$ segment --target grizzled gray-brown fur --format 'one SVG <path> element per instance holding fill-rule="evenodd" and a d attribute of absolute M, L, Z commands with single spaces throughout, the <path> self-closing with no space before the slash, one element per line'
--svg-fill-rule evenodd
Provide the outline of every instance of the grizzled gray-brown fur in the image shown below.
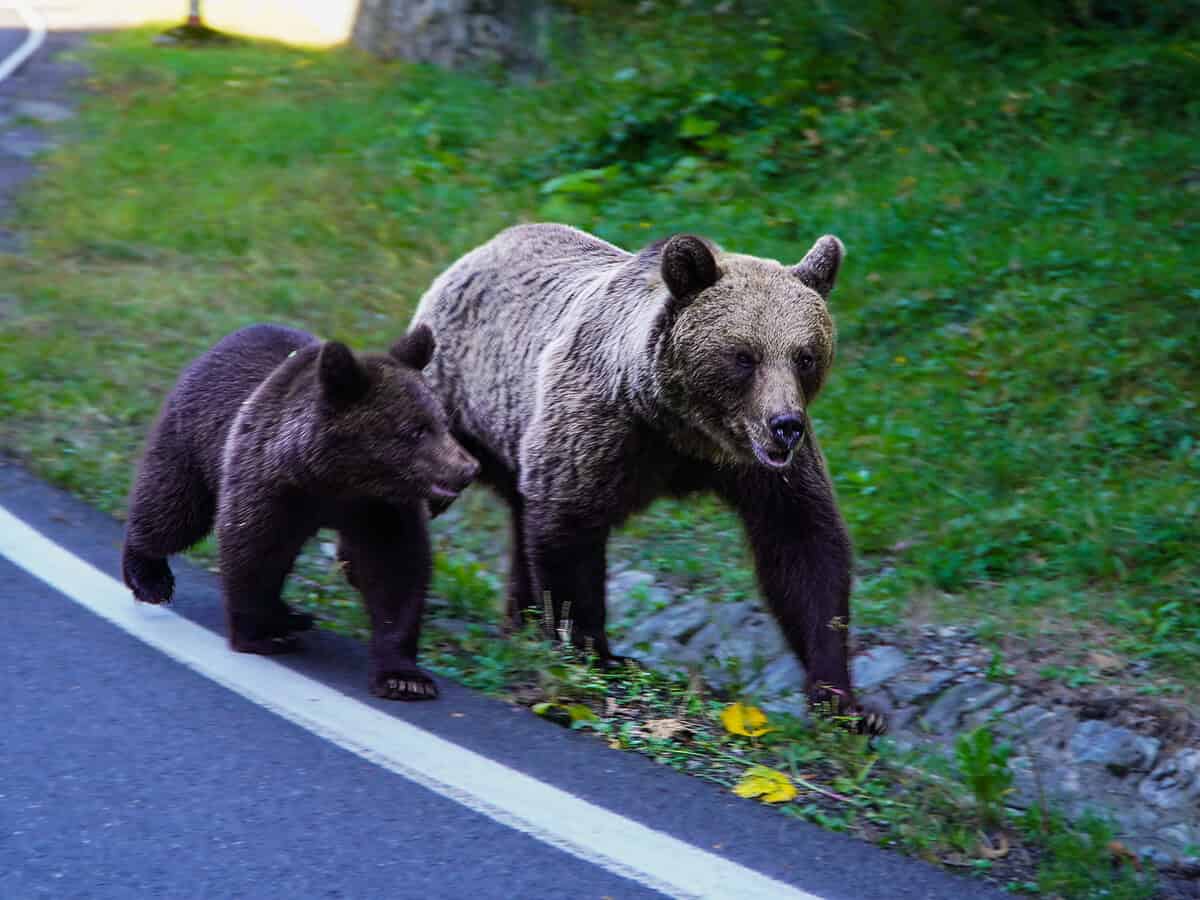
<path fill-rule="evenodd" d="M 429 328 L 416 328 L 384 354 L 355 355 L 342 343 L 321 341 L 303 331 L 258 324 L 228 335 L 184 370 L 152 428 L 132 492 L 123 557 L 123 576 L 138 601 L 168 603 L 175 583 L 166 558 L 195 544 L 216 527 L 230 645 L 237 651 L 270 654 L 296 649 L 295 632 L 311 627 L 313 618 L 293 611 L 281 600 L 282 585 L 305 541 L 324 526 L 339 530 L 339 554 L 364 598 L 372 626 L 370 689 L 391 700 L 436 698 L 437 687 L 416 663 L 421 618 L 431 567 L 426 504 L 451 500 L 477 473 L 478 465 L 449 434 L 445 412 L 421 374 L 435 350 Z"/>
<path fill-rule="evenodd" d="M 677 235 L 633 254 L 566 225 L 538 224 L 510 228 L 458 260 L 432 284 L 419 305 L 413 323 L 431 325 L 443 345 L 426 374 L 451 415 L 451 432 L 481 461 L 481 477 L 511 505 L 513 539 L 507 613 L 514 620 L 548 592 L 557 617 L 568 600 L 575 641 L 612 660 L 605 632 L 605 547 L 612 528 L 659 496 L 714 491 L 741 514 L 764 595 L 786 638 L 808 673 L 809 699 L 849 711 L 859 709 L 851 692 L 847 656 L 852 550 L 807 413 L 834 361 L 835 328 L 826 306 L 845 250 L 837 237 L 825 236 L 794 266 L 725 251 L 699 236 Z M 883 718 L 868 712 L 859 727 L 881 731 Z"/>

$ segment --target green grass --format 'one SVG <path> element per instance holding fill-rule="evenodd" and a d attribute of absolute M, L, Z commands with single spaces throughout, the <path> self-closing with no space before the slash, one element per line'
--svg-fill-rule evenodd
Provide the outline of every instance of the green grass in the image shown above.
<path fill-rule="evenodd" d="M 44 475 L 119 515 L 149 420 L 183 364 L 231 329 L 259 320 L 281 321 L 378 349 L 402 332 L 423 288 L 458 255 L 516 221 L 563 220 L 631 248 L 675 231 L 698 230 L 732 249 L 794 261 L 824 231 L 841 235 L 850 251 L 832 306 L 840 327 L 839 360 L 814 414 L 860 558 L 855 614 L 865 623 L 900 624 L 916 613 L 978 624 L 981 632 L 1106 648 L 1151 661 L 1158 676 L 1194 685 L 1200 672 L 1200 446 L 1196 432 L 1200 376 L 1200 160 L 1198 156 L 1200 41 L 1186 4 L 819 3 L 779 12 L 747 0 L 735 20 L 704 2 L 637 15 L 625 3 L 574 3 L 599 12 L 564 35 L 549 76 L 531 86 L 261 43 L 200 50 L 151 46 L 152 30 L 99 37 L 85 54 L 93 73 L 83 111 L 24 203 L 16 224 L 33 240 L 27 256 L 0 258 L 0 444 Z M 487 690 L 508 690 L 520 672 L 540 672 L 543 649 L 493 639 L 486 623 L 497 602 L 506 537 L 503 510 L 483 491 L 471 491 L 437 525 L 436 613 L 469 621 L 453 642 L 433 631 L 428 656 L 439 669 Z M 862 752 L 790 759 L 817 740 L 779 746 L 761 760 L 801 773 L 810 761 L 855 804 L 798 806 L 805 816 L 934 858 L 974 852 L 976 834 L 948 797 L 864 768 Z M 615 536 L 611 556 L 654 572 L 678 592 L 733 599 L 756 594 L 736 520 L 713 500 L 658 504 Z M 1048 853 L 1042 888 L 1082 897 L 1097 887 L 1078 873 L 1101 864 L 1103 834 L 1041 829 Z M 307 556 L 288 589 L 292 598 L 324 610 L 344 631 L 362 631 L 362 613 L 319 555 Z M 651 744 L 618 715 L 602 717 L 615 741 L 690 770 L 692 756 Z M 539 690 L 552 699 L 596 700 L 589 677 L 557 666 Z M 648 709 L 712 716 L 692 700 L 646 688 Z"/>

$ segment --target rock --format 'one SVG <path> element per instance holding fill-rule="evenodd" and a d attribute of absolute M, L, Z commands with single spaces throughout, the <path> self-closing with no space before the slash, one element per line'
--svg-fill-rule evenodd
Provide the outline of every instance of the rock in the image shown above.
<path fill-rule="evenodd" d="M 627 569 L 610 578 L 607 585 L 607 608 L 610 620 L 616 621 L 624 618 L 628 615 L 637 613 L 649 606 L 650 591 L 654 586 L 655 579 L 652 574 L 634 569 Z"/>
<path fill-rule="evenodd" d="M 937 669 L 919 675 L 906 677 L 888 685 L 888 690 L 896 701 L 902 703 L 911 703 L 939 692 L 942 688 L 956 677 L 956 673 L 948 669 Z"/>
<path fill-rule="evenodd" d="M 786 698 L 780 698 L 762 703 L 762 707 L 768 714 L 785 714 L 805 722 L 810 719 L 807 700 L 802 692 L 794 696 Z"/>
<path fill-rule="evenodd" d="M 1139 784 L 1139 795 L 1147 802 L 1158 808 L 1183 811 L 1188 810 L 1200 820 L 1200 750 L 1187 749 L 1164 758 L 1154 770 Z"/>
<path fill-rule="evenodd" d="M 1140 735 L 1123 727 L 1110 725 L 1098 720 L 1090 720 L 1080 723 L 1069 741 L 1069 749 L 1074 761 L 1081 763 L 1094 763 L 1102 765 L 1115 774 L 1121 775 L 1133 771 L 1148 771 L 1152 766 L 1159 752 L 1160 744 L 1158 740 Z"/>
<path fill-rule="evenodd" d="M 1004 720 L 1003 715 L 1018 705 L 1021 698 L 1011 695 L 1002 698 L 988 708 L 978 710 L 966 716 L 964 722 L 965 726 L 971 728 L 987 725 L 999 731 L 1001 724 Z"/>
<path fill-rule="evenodd" d="M 735 662 L 744 676 L 750 673 L 757 675 L 771 662 L 785 654 L 790 654 L 777 625 L 773 619 L 760 613 L 749 615 L 727 630 L 723 638 L 716 646 L 712 655 L 724 665 Z"/>
<path fill-rule="evenodd" d="M 749 603 L 727 603 L 714 605 L 710 622 L 690 639 L 689 644 L 705 655 L 715 656 L 718 649 L 734 631 L 740 627 L 742 622 L 752 615 L 752 609 Z"/>
<path fill-rule="evenodd" d="M 1181 850 L 1185 850 L 1189 848 L 1200 847 L 1200 826 L 1195 826 L 1182 823 L 1178 823 L 1161 829 L 1157 833 L 1157 837 Z"/>
<path fill-rule="evenodd" d="M 659 639 L 670 639 L 684 644 L 711 619 L 711 604 L 701 598 L 685 601 L 680 601 L 646 617 L 636 624 L 628 633 L 626 641 L 634 645 Z"/>
<path fill-rule="evenodd" d="M 1146 845 L 1139 848 L 1137 852 L 1139 857 L 1143 860 L 1149 862 L 1155 866 L 1160 867 L 1170 866 L 1174 861 L 1174 857 L 1163 849 L 1149 845 Z"/>
<path fill-rule="evenodd" d="M 55 123 L 67 120 L 74 116 L 73 110 L 61 104 L 47 101 L 29 100 L 22 100 L 13 104 L 12 111 L 17 116 L 32 119 L 42 123 Z"/>
<path fill-rule="evenodd" d="M 789 652 L 766 665 L 756 679 L 747 688 L 748 692 L 760 694 L 765 697 L 775 697 L 795 695 L 802 695 L 805 681 L 805 672 L 795 656 Z"/>
<path fill-rule="evenodd" d="M 1055 715 L 1052 711 L 1037 705 L 1027 705 L 1006 716 L 997 724 L 996 729 L 998 733 L 1004 736 L 1020 736 L 1028 738 L 1034 738 L 1038 736 L 1043 728 L 1048 725 L 1055 719 Z"/>
<path fill-rule="evenodd" d="M 868 690 L 877 686 L 890 679 L 905 668 L 909 661 L 907 656 L 895 646 L 879 646 L 871 649 L 854 658 L 851 665 L 852 684 L 856 690 Z"/>
<path fill-rule="evenodd" d="M 959 685 L 947 691 L 937 699 L 920 719 L 920 725 L 927 731 L 938 733 L 946 733 L 954 729 L 966 713 L 988 706 L 1007 694 L 1009 690 L 1007 686 L 979 680 Z"/>

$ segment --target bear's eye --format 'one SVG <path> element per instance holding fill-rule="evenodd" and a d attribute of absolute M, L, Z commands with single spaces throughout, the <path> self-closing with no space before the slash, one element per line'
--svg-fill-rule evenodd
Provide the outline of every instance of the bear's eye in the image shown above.
<path fill-rule="evenodd" d="M 815 359 L 811 354 L 803 353 L 797 359 L 797 366 L 801 372 L 807 372 L 812 370 L 815 365 Z"/>
<path fill-rule="evenodd" d="M 734 363 L 738 370 L 744 373 L 751 373 L 756 367 L 757 361 L 753 355 L 746 351 L 737 351 L 734 356 Z"/>
<path fill-rule="evenodd" d="M 413 439 L 417 441 L 421 441 L 428 437 L 430 433 L 430 428 L 425 425 L 416 425 L 413 430 Z"/>

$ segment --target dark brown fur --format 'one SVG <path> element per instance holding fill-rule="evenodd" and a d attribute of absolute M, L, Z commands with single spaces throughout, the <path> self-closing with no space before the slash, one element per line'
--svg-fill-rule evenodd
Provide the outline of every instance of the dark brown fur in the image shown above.
<path fill-rule="evenodd" d="M 711 491 L 724 498 L 743 518 L 765 599 L 807 673 L 809 698 L 854 710 L 847 655 L 852 550 L 807 413 L 832 363 L 836 334 L 826 306 L 843 254 L 841 242 L 827 235 L 795 266 L 725 252 L 704 239 L 682 234 L 633 254 L 564 225 L 528 225 L 507 230 L 459 260 L 436 280 L 422 300 L 413 322 L 431 325 L 446 343 L 427 375 L 452 415 L 452 432 L 482 463 L 481 479 L 496 488 L 512 509 L 513 548 L 508 613 L 515 620 L 548 591 L 557 617 L 569 600 L 575 640 L 612 659 L 605 631 L 605 549 L 610 530 L 659 496 Z M 870 717 L 864 727 L 879 730 L 883 720 Z"/>
<path fill-rule="evenodd" d="M 138 601 L 168 603 L 175 585 L 166 557 L 194 545 L 216 526 L 230 643 L 238 651 L 273 655 L 296 648 L 293 632 L 312 627 L 312 618 L 290 610 L 280 597 L 282 585 L 305 541 L 324 526 L 339 531 L 339 553 L 363 596 L 372 623 L 370 687 L 375 694 L 393 699 L 436 698 L 436 685 L 416 664 L 422 610 L 431 569 L 426 501 L 441 503 L 457 494 L 476 474 L 478 467 L 449 434 L 445 414 L 420 373 L 434 352 L 430 329 L 418 327 L 386 353 L 355 356 L 345 345 L 286 328 L 259 324 L 231 334 L 188 366 L 167 398 L 149 437 L 131 496 L 122 574 Z"/>

